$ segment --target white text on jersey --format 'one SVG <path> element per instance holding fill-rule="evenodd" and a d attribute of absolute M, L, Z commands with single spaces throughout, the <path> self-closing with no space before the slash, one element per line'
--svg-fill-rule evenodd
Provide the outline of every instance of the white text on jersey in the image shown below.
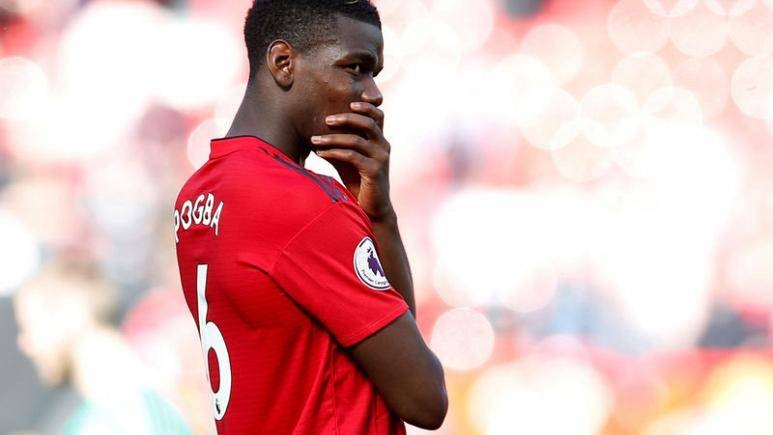
<path fill-rule="evenodd" d="M 216 237 L 219 232 L 219 222 L 224 204 L 221 200 L 213 215 L 215 200 L 213 193 L 202 194 L 197 197 L 195 201 L 187 200 L 182 205 L 181 210 L 175 209 L 174 216 L 175 238 L 176 243 L 179 242 L 179 229 L 187 230 L 193 225 L 205 225 L 213 229 Z"/>

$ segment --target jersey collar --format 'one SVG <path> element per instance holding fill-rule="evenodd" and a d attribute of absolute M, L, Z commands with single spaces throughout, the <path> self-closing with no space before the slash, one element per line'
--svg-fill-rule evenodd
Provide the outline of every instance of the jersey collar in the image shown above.
<path fill-rule="evenodd" d="M 297 166 L 297 163 L 293 161 L 274 146 L 256 136 L 246 135 L 237 136 L 215 139 L 211 140 L 211 148 L 210 159 L 218 158 L 236 151 L 255 149 L 261 149 L 271 155 L 277 157 L 281 158 Z"/>

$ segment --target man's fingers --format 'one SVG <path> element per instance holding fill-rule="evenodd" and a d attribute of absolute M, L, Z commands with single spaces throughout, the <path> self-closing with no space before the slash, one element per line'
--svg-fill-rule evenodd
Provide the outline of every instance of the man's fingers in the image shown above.
<path fill-rule="evenodd" d="M 326 118 L 327 125 L 339 128 L 351 128 L 363 132 L 368 139 L 379 140 L 383 135 L 381 129 L 378 123 L 375 119 L 365 115 L 357 113 L 343 113 L 341 114 L 331 115 Z"/>
<path fill-rule="evenodd" d="M 322 149 L 315 151 L 318 156 L 326 160 L 335 160 L 349 163 L 357 169 L 360 173 L 371 174 L 375 174 L 377 171 L 377 163 L 373 160 L 352 149 L 334 148 L 332 149 Z"/>
<path fill-rule="evenodd" d="M 384 124 L 384 112 L 371 103 L 361 102 L 354 102 L 350 104 L 351 109 L 356 113 L 359 113 L 367 116 L 375 120 L 380 129 L 383 130 Z"/>
<path fill-rule="evenodd" d="M 381 160 L 388 158 L 388 153 L 373 145 L 373 143 L 359 136 L 351 134 L 330 134 L 321 136 L 312 136 L 311 141 L 315 146 L 315 151 L 324 151 L 331 148 L 341 148 L 350 149 L 370 158 Z"/>

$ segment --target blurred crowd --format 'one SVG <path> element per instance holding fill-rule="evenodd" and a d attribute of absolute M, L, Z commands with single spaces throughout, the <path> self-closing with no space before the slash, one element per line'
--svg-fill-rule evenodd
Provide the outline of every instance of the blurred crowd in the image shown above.
<path fill-rule="evenodd" d="M 446 368 L 451 408 L 442 435 L 679 435 L 773 435 L 773 31 L 773 0 L 379 0 L 385 43 L 385 69 L 377 80 L 385 97 L 386 135 L 392 145 L 392 193 L 415 277 L 420 329 Z M 248 67 L 240 31 L 250 0 L 0 0 L 0 346 L 0 434 L 214 433 L 197 330 L 182 297 L 174 253 L 172 203 L 183 181 L 208 158 L 209 140 L 225 134 L 245 89 Z M 312 156 L 306 166 L 334 176 L 331 166 Z"/>

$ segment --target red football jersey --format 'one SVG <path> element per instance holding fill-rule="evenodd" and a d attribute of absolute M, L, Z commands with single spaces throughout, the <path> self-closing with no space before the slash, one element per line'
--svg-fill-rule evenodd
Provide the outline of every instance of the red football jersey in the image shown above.
<path fill-rule="evenodd" d="M 177 254 L 184 296 L 199 330 L 207 366 L 217 429 L 219 435 L 276 434 L 405 434 L 405 427 L 345 350 L 385 327 L 408 310 L 406 302 L 390 286 L 379 261 L 370 221 L 350 192 L 334 179 L 307 171 L 268 144 L 252 136 L 214 140 L 209 161 L 186 182 L 177 199 L 174 213 Z"/>

